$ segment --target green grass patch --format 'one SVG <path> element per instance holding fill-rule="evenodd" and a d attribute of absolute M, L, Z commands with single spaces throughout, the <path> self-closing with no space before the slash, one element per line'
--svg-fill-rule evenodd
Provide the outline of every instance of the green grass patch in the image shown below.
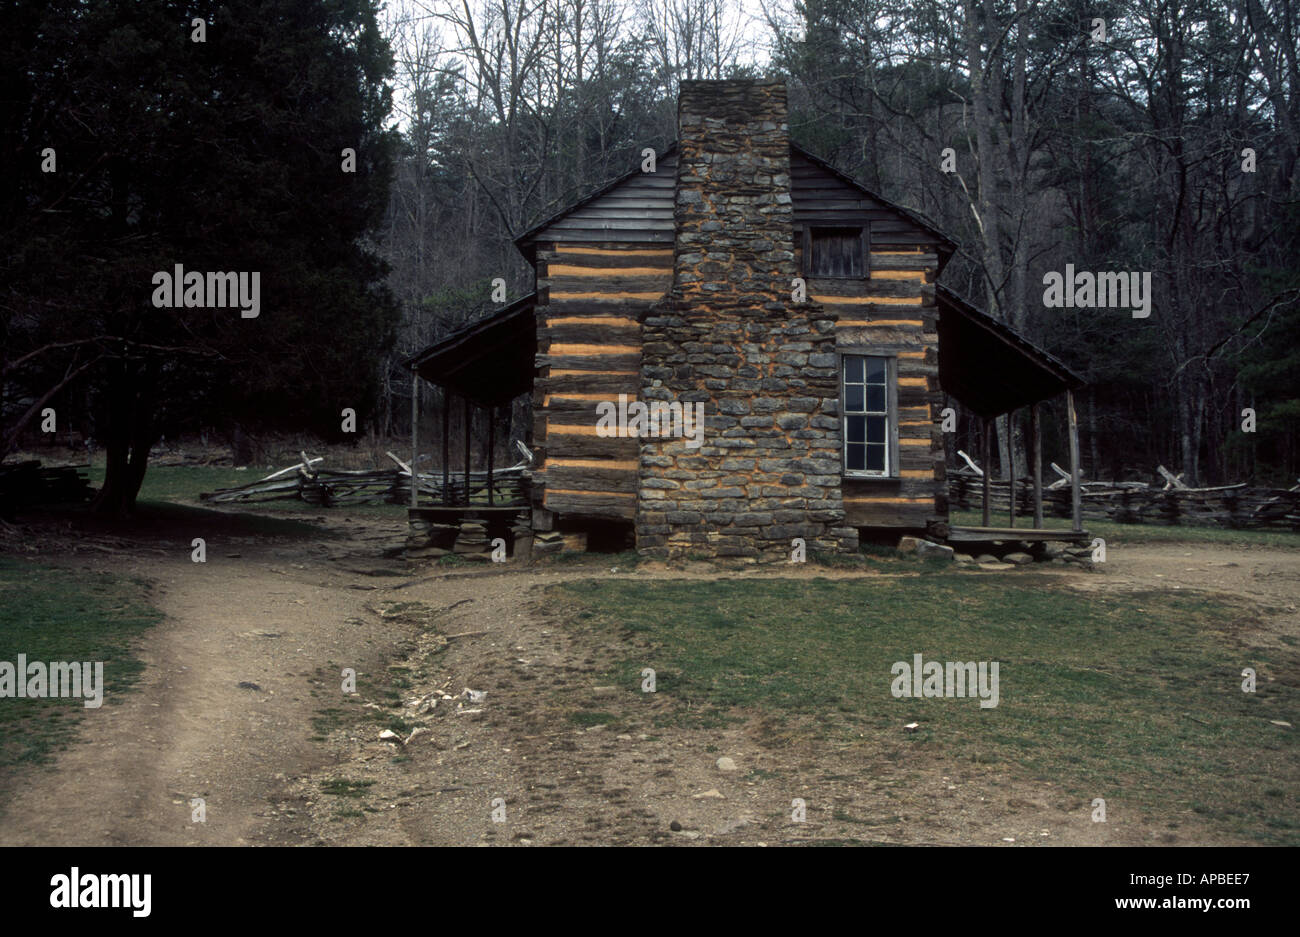
<path fill-rule="evenodd" d="M 1231 636 L 1235 628 L 1252 620 L 1249 612 L 1189 592 L 1083 595 L 1056 588 L 1054 578 L 1028 573 L 974 580 L 955 571 L 903 579 L 654 583 L 610 580 L 571 583 L 549 589 L 549 599 L 573 629 L 625 641 L 609 682 L 633 684 L 644 666 L 656 669 L 658 698 L 679 702 L 659 723 L 702 726 L 758 717 L 773 725 L 772 738 L 797 734 L 906 751 L 944 764 L 997 765 L 1063 785 L 1080 798 L 1101 796 L 1135 810 L 1160 812 L 1193 810 L 1227 830 L 1265 842 L 1300 843 L 1300 765 L 1294 731 L 1270 724 L 1270 718 L 1293 722 L 1300 699 L 1300 655 L 1292 648 L 1248 648 Z M 983 710 L 976 699 L 893 698 L 891 666 L 920 652 L 926 661 L 999 661 L 1000 704 Z M 1254 666 L 1261 675 L 1257 694 L 1240 690 L 1242 666 Z M 918 733 L 901 736 L 903 723 L 921 722 Z"/>
<path fill-rule="evenodd" d="M 122 579 L 81 570 L 71 571 L 0 556 L 0 660 L 16 665 L 18 653 L 26 655 L 27 661 L 103 662 L 103 706 L 116 705 L 138 680 L 144 665 L 133 653 L 134 642 L 163 618 L 150 602 L 148 583 L 140 579 Z M 46 762 L 105 711 L 84 708 L 84 699 L 0 698 L 0 790 L 7 788 L 10 775 L 21 766 Z"/>

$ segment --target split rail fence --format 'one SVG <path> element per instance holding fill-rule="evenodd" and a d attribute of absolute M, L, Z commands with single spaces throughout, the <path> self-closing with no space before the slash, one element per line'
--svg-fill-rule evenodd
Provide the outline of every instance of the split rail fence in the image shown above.
<path fill-rule="evenodd" d="M 302 461 L 249 484 L 201 494 L 201 500 L 213 503 L 249 503 L 291 499 L 322 506 L 375 503 L 410 504 L 412 500 L 411 467 L 388 452 L 398 467 L 391 469 L 357 470 L 331 470 L 315 467 L 323 458 L 310 458 L 302 452 Z M 493 472 L 447 473 L 416 473 L 416 487 L 420 504 L 463 506 L 488 505 L 507 507 L 528 505 L 521 474 L 526 463 Z"/>
<path fill-rule="evenodd" d="M 1164 487 L 1140 482 L 1081 482 L 1081 511 L 1084 518 L 1107 519 L 1118 523 L 1219 526 L 1234 528 L 1283 529 L 1300 530 L 1300 485 L 1289 489 L 1258 487 L 1244 483 L 1207 488 L 1189 488 L 1167 471 L 1160 472 L 1167 480 Z M 965 466 L 948 471 L 949 506 L 963 510 L 978 510 L 982 508 L 983 478 L 977 469 Z M 1069 475 L 1056 465 L 1052 466 L 1063 478 L 1042 490 L 1044 515 L 1062 518 L 1071 518 L 1071 492 L 1067 486 Z M 1009 481 L 989 479 L 990 511 L 1010 513 L 1013 487 Z M 1017 478 L 1014 488 L 1016 515 L 1023 517 L 1033 514 L 1033 479 Z"/>

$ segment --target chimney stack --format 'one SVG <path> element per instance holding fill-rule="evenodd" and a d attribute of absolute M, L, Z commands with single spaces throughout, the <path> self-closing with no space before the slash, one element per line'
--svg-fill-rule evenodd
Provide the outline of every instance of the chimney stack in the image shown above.
<path fill-rule="evenodd" d="M 841 477 L 838 364 L 835 349 L 835 314 L 814 303 L 793 301 L 795 263 L 786 90 L 781 82 L 689 81 L 680 86 L 673 288 L 642 320 L 641 400 L 650 406 L 680 405 L 683 411 L 704 405 L 703 435 L 690 440 L 657 434 L 641 438 L 636 520 L 638 550 L 648 556 L 678 557 L 691 554 L 789 560 L 801 540 L 805 551 L 857 551 L 857 531 L 844 526 Z"/>
<path fill-rule="evenodd" d="M 698 302 L 697 313 L 712 308 L 759 307 L 788 298 L 788 284 L 795 274 L 786 89 L 784 83 L 739 81 L 683 81 L 678 108 L 679 140 L 675 205 L 674 285 L 680 295 Z"/>

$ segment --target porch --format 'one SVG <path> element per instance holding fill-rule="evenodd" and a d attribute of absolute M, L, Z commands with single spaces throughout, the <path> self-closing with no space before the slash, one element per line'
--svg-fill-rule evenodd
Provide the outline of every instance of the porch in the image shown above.
<path fill-rule="evenodd" d="M 514 441 L 516 461 L 504 467 L 496 446 L 500 411 L 522 395 L 531 392 L 536 348 L 533 293 L 413 355 L 406 363 L 412 374 L 411 448 L 408 556 L 437 556 L 449 553 L 476 556 L 490 554 L 492 542 L 501 538 L 510 554 L 526 554 L 531 550 L 530 477 L 533 455 L 523 441 Z M 416 466 L 428 456 L 421 456 L 420 415 L 420 382 L 438 387 L 444 392 L 440 438 L 435 437 L 436 471 L 421 474 Z M 452 466 L 450 415 L 458 407 L 462 414 L 463 445 L 461 465 Z M 486 423 L 486 437 L 478 453 L 480 469 L 473 466 L 475 428 Z"/>
<path fill-rule="evenodd" d="M 979 420 L 979 463 L 962 454 L 968 466 L 948 474 L 949 510 L 955 502 L 966 507 L 967 486 L 977 486 L 981 525 L 948 525 L 945 540 L 966 545 L 1018 541 L 1027 543 L 1091 541 L 1091 535 L 1082 527 L 1079 437 L 1073 392 L 1085 382 L 1054 357 L 1042 351 L 947 287 L 937 286 L 936 297 L 939 308 L 939 384 Z M 1070 465 L 1069 473 L 1056 469 L 1064 477 L 1053 483 L 1052 502 L 1063 506 L 1056 487 L 1068 479 L 1070 528 L 1044 526 L 1043 442 L 1042 407 L 1045 402 L 1064 397 Z M 1008 445 L 1010 460 L 1009 482 L 994 483 L 991 478 L 994 423 L 999 417 L 1006 416 L 1010 427 L 1027 411 L 1029 425 L 1027 474 L 1019 475 L 1014 442 Z M 993 526 L 992 493 L 994 485 L 1007 488 L 1007 527 Z"/>

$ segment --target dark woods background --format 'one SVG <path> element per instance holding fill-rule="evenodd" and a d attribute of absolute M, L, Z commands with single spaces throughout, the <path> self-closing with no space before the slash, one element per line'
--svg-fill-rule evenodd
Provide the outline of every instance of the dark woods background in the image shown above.
<path fill-rule="evenodd" d="M 149 449 L 160 436 L 207 427 L 231 434 L 305 429 L 338 439 L 341 408 L 355 407 L 363 433 L 409 432 L 408 354 L 492 309 L 491 279 L 505 277 L 511 300 L 531 289 L 531 273 L 510 244 L 514 236 L 640 162 L 645 146 L 662 150 L 673 138 L 676 86 L 683 78 L 780 75 L 790 83 L 793 137 L 891 200 L 919 210 L 964 245 L 944 279 L 1063 359 L 1090 381 L 1079 401 L 1086 478 L 1150 477 L 1159 463 L 1203 484 L 1242 480 L 1294 484 L 1300 453 L 1300 196 L 1294 175 L 1300 147 L 1300 28 L 1286 0 L 1055 2 L 1023 0 L 816 0 L 745 5 L 706 0 L 424 0 L 378 10 L 367 0 L 284 0 L 181 3 L 52 0 L 0 6 L 0 118 L 4 451 L 51 400 L 108 449 L 110 476 L 101 507 L 129 509 Z M 154 310 L 149 277 L 178 263 L 189 269 L 262 271 L 262 316 L 242 321 L 236 310 Z M 1042 276 L 1069 263 L 1084 271 L 1152 271 L 1155 296 L 1149 320 L 1119 309 L 1044 309 Z M 357 173 L 340 172 L 342 147 L 356 148 Z M 1257 433 L 1240 431 L 1244 407 L 1258 411 Z M 193 17 L 206 18 L 206 43 L 191 42 Z M 56 149 L 57 173 L 41 172 L 43 148 Z M 442 403 L 432 391 L 423 404 L 434 426 Z M 1000 447 L 1018 444 L 1018 429 L 1001 426 Z M 956 173 L 940 171 L 946 147 L 955 151 Z M 1255 172 L 1243 172 L 1244 149 L 1254 150 Z M 1105 19 L 1105 40 L 1093 39 L 1094 18 Z"/>

